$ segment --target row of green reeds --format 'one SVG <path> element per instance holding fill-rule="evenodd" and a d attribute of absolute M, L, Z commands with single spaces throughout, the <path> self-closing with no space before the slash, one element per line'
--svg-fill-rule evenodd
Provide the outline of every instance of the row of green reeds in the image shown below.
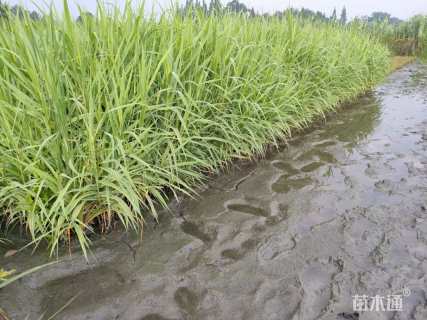
<path fill-rule="evenodd" d="M 32 20 L 28 15 L 0 20 L 0 215 L 4 223 L 23 225 L 35 242 L 47 240 L 53 253 L 62 240 L 76 236 L 85 252 L 89 243 L 88 235 L 95 229 L 106 230 L 116 218 L 126 227 L 138 229 L 150 215 L 157 218 L 156 208 L 166 205 L 171 194 L 192 192 L 208 173 L 216 171 L 232 159 L 262 154 L 268 144 L 274 144 L 346 101 L 365 91 L 382 79 L 389 68 L 389 51 L 357 28 L 303 21 L 289 15 L 283 19 L 266 19 L 227 14 L 207 16 L 196 11 L 184 15 L 171 13 L 150 17 L 142 9 L 107 10 L 101 4 L 95 16 L 84 15 L 76 22 L 65 3 L 64 13 L 48 12 L 39 20 Z"/>

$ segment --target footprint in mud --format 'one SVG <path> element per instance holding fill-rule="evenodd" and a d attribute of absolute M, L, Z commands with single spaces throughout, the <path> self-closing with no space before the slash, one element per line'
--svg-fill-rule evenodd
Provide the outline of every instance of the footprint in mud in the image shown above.
<path fill-rule="evenodd" d="M 285 172 L 288 175 L 286 176 L 291 176 L 295 175 L 299 173 L 300 172 L 296 169 L 290 164 L 286 162 L 280 161 L 276 161 L 272 162 L 272 164 L 274 167 L 280 170 Z"/>
<path fill-rule="evenodd" d="M 182 287 L 178 288 L 174 295 L 174 299 L 175 301 L 178 305 L 187 315 L 192 316 L 196 313 L 199 303 L 199 297 L 192 291 L 189 288 L 185 287 Z"/>
<path fill-rule="evenodd" d="M 377 174 L 376 170 L 373 167 L 370 163 L 368 163 L 366 168 L 365 171 L 364 171 L 367 176 L 371 177 L 375 177 Z"/>
<path fill-rule="evenodd" d="M 67 272 L 63 275 L 57 274 L 51 275 L 50 279 L 46 279 L 39 289 L 41 300 L 40 305 L 47 314 L 53 314 L 69 302 L 74 293 L 74 303 L 67 308 L 72 309 L 75 307 L 90 308 L 93 301 L 93 297 L 107 297 L 113 293 L 119 296 L 124 295 L 129 290 L 130 280 L 127 273 L 121 273 L 115 268 L 113 263 L 111 267 L 104 263 L 87 269 L 85 268 L 76 273 L 72 272 Z M 80 286 L 77 294 L 74 286 L 77 282 Z M 94 279 L 96 275 L 96 283 L 94 286 Z M 0 319 L 2 319 L 0 311 Z"/>
<path fill-rule="evenodd" d="M 393 182 L 392 181 L 387 179 L 383 179 L 378 181 L 374 184 L 377 190 L 390 194 L 392 194 L 394 186 Z"/>
<path fill-rule="evenodd" d="M 192 236 L 197 238 L 205 243 L 209 243 L 211 241 L 211 237 L 207 234 L 200 230 L 200 229 L 195 223 L 186 220 L 181 223 L 181 230 L 185 233 Z"/>
<path fill-rule="evenodd" d="M 306 165 L 300 169 L 303 172 L 307 172 L 305 173 L 311 172 L 316 170 L 324 165 L 322 162 L 313 162 L 311 163 Z"/>
<path fill-rule="evenodd" d="M 350 176 L 346 175 L 344 177 L 344 184 L 350 188 L 354 188 L 354 184 L 353 180 Z"/>
<path fill-rule="evenodd" d="M 318 151 L 317 155 L 320 160 L 329 163 L 336 163 L 337 161 L 337 159 L 331 154 L 327 152 L 322 151 Z"/>
<path fill-rule="evenodd" d="M 257 241 L 254 239 L 248 239 L 242 243 L 240 248 L 227 249 L 222 251 L 221 253 L 222 257 L 233 260 L 240 260 L 246 253 L 257 245 Z"/>
<path fill-rule="evenodd" d="M 296 243 L 294 239 L 290 235 L 285 233 L 276 234 L 268 239 L 259 247 L 258 251 L 258 255 L 261 261 L 273 260 L 280 255 L 287 252 L 292 250 L 296 247 Z"/>
<path fill-rule="evenodd" d="M 358 312 L 354 312 L 348 313 L 349 312 L 338 313 L 338 319 L 341 320 L 359 320 L 359 314 Z"/>
<path fill-rule="evenodd" d="M 300 189 L 312 183 L 312 179 L 309 177 L 300 178 L 296 179 L 289 179 L 289 177 L 285 175 L 282 175 L 273 183 L 271 187 L 274 192 L 281 193 L 286 193 L 290 191 L 292 189 Z"/>
<path fill-rule="evenodd" d="M 304 294 L 298 277 L 294 276 L 290 277 L 288 276 L 281 279 L 276 279 L 273 281 L 267 279 L 261 282 L 256 291 L 254 301 L 253 301 L 256 313 L 254 319 L 284 320 L 287 319 L 299 319 L 302 312 L 301 307 L 302 307 L 301 303 Z"/>
<path fill-rule="evenodd" d="M 162 315 L 156 314 L 149 314 L 145 316 L 140 320 L 168 320 L 170 319 L 160 316 Z"/>
<path fill-rule="evenodd" d="M 390 240 L 385 233 L 384 233 L 380 241 L 376 247 L 371 251 L 369 255 L 372 260 L 373 264 L 380 265 L 384 263 L 384 259 L 388 252 L 390 244 Z"/>
<path fill-rule="evenodd" d="M 257 207 L 247 204 L 240 204 L 237 203 L 233 204 L 229 204 L 227 205 L 227 209 L 234 211 L 242 212 L 247 214 L 256 215 L 254 216 L 268 217 L 269 213 L 263 209 L 259 207 Z"/>
<path fill-rule="evenodd" d="M 296 161 L 304 161 L 311 160 L 315 158 L 316 158 L 320 161 L 326 162 L 329 163 L 336 163 L 337 161 L 335 157 L 331 154 L 327 152 L 315 149 L 311 149 L 296 158 Z"/>
<path fill-rule="evenodd" d="M 296 161 L 305 161 L 313 159 L 315 157 L 316 153 L 317 150 L 313 149 L 312 149 L 298 156 L 295 160 Z"/>
<path fill-rule="evenodd" d="M 235 260 L 239 260 L 242 256 L 241 252 L 237 249 L 226 249 L 221 252 L 222 257 L 229 259 Z"/>
<path fill-rule="evenodd" d="M 330 146 L 336 145 L 336 142 L 331 140 L 326 140 L 328 141 L 320 142 L 319 143 L 312 145 L 317 148 L 322 148 Z"/>

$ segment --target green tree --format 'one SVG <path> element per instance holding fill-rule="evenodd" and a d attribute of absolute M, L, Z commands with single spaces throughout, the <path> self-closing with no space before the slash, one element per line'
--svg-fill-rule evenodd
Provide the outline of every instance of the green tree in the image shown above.
<path fill-rule="evenodd" d="M 344 25 L 345 23 L 346 25 L 347 19 L 347 13 L 345 5 L 342 9 L 340 19 L 340 23 Z"/>
<path fill-rule="evenodd" d="M 241 13 L 245 13 L 249 11 L 245 4 L 241 3 L 237 0 L 233 0 L 227 4 L 226 7 L 229 11 Z"/>
<path fill-rule="evenodd" d="M 368 19 L 369 22 L 378 22 L 389 21 L 391 17 L 392 16 L 388 13 L 384 12 L 373 12 L 369 18 Z"/>
<path fill-rule="evenodd" d="M 220 13 L 222 10 L 222 5 L 220 1 L 221 0 L 211 0 L 210 4 L 209 5 L 209 14 L 211 14 Z"/>
<path fill-rule="evenodd" d="M 208 7 L 205 1 L 206 0 L 203 0 L 202 5 L 203 11 L 206 15 L 208 12 Z"/>
<path fill-rule="evenodd" d="M 77 19 L 76 18 L 76 22 L 81 23 L 86 19 L 93 19 L 94 17 L 94 16 L 91 12 L 85 11 L 83 12 L 81 12 L 81 13 Z"/>
<path fill-rule="evenodd" d="M 9 9 L 10 8 L 6 5 L 8 4 L 2 3 L 0 0 L 0 18 L 5 18 L 7 17 L 7 13 Z"/>
<path fill-rule="evenodd" d="M 337 15 L 336 8 L 334 8 L 333 12 L 330 19 L 332 21 L 336 21 L 337 19 Z"/>

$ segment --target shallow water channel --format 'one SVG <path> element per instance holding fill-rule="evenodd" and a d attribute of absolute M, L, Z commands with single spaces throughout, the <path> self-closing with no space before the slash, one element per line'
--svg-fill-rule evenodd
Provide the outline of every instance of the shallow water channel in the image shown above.
<path fill-rule="evenodd" d="M 0 291 L 0 306 L 5 309 L 12 319 L 37 319 L 42 314 L 49 316 L 75 298 L 55 319 L 278 319 L 282 320 L 337 319 L 427 319 L 427 66 L 415 63 L 395 72 L 378 88 L 351 105 L 347 105 L 308 131 L 289 141 L 288 145 L 255 162 L 235 164 L 226 172 L 210 180 L 208 187 L 200 192 L 199 197 L 171 203 L 171 212 L 162 213 L 160 224 L 146 229 L 142 242 L 137 236 L 117 231 L 95 241 L 88 264 L 78 251 L 62 256 L 60 262 L 25 278 Z M 402 295 L 402 311 L 369 311 L 356 313 L 353 309 L 353 295 L 386 296 L 391 294 Z M 8 258 L 0 257 L 0 265 L 7 268 L 18 266 L 20 270 L 46 262 L 46 253 L 25 251 Z"/>

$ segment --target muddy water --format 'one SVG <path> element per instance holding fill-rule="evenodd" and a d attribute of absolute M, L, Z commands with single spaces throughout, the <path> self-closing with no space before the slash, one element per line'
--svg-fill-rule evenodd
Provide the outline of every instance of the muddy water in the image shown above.
<path fill-rule="evenodd" d="M 301 319 L 427 319 L 427 67 L 413 64 L 395 73 L 380 87 L 354 104 L 346 106 L 321 125 L 291 141 L 287 147 L 256 163 L 240 164 L 211 182 L 197 199 L 171 204 L 171 213 L 163 213 L 161 224 L 146 231 L 142 243 L 134 236 L 118 232 L 96 241 L 88 263 L 77 253 L 63 256 L 61 262 L 20 281 L 0 292 L 0 304 L 15 319 L 23 319 L 26 314 L 33 320 L 43 313 L 50 315 L 67 303 L 72 297 L 76 299 L 56 318 L 61 319 Z M 352 295 L 372 295 L 402 294 L 403 288 L 410 289 L 410 295 L 403 297 L 403 312 L 363 312 L 358 315 L 353 312 Z M 41 252 L 31 256 L 24 252 L 1 260 L 0 265 L 27 267 L 46 261 Z"/>

